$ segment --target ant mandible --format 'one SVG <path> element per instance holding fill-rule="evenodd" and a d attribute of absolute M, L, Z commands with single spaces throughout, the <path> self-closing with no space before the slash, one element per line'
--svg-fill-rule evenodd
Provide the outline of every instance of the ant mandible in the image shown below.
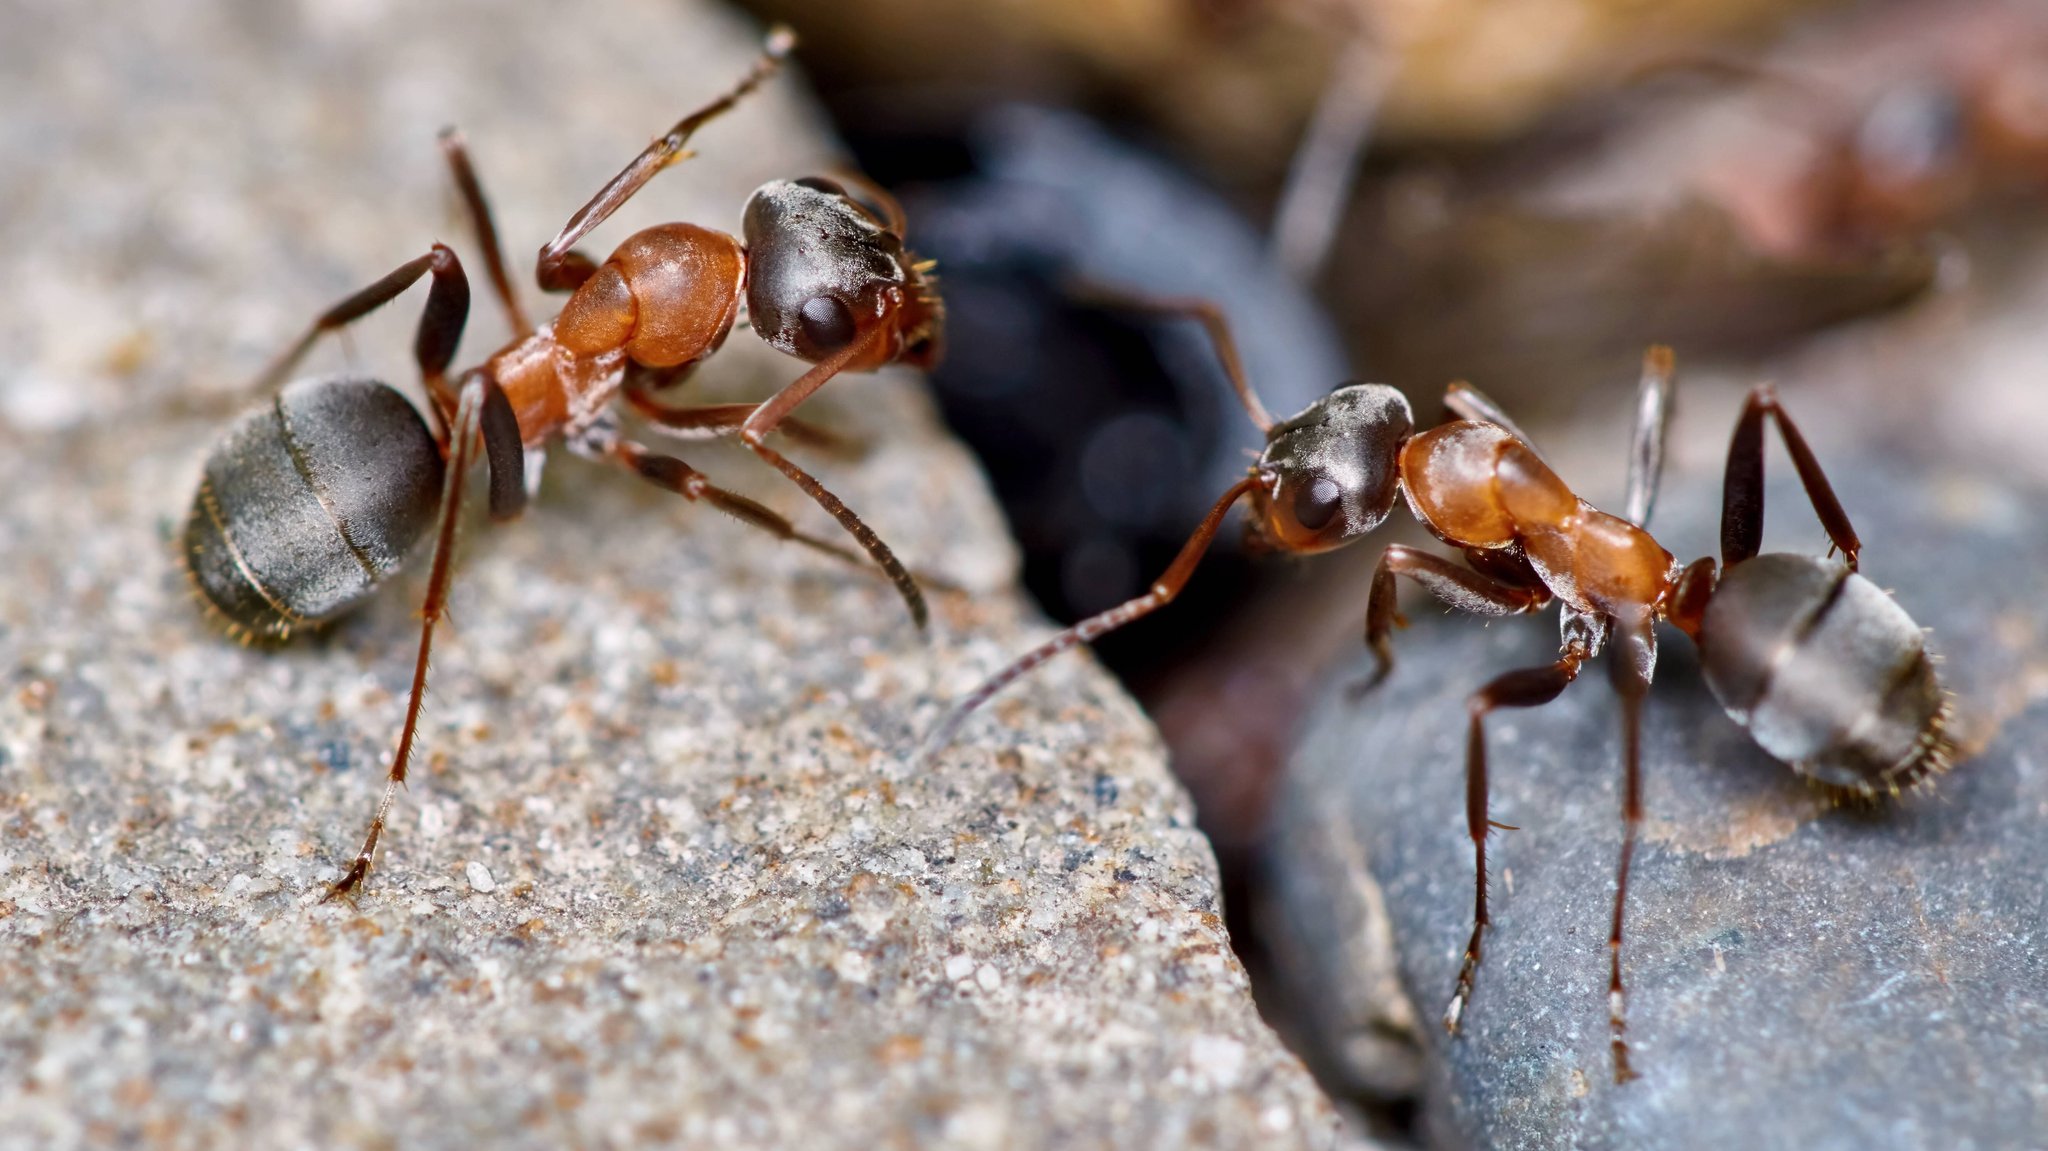
<path fill-rule="evenodd" d="M 441 243 L 328 310 L 257 379 L 257 388 L 278 388 L 272 403 L 245 416 L 211 451 L 183 534 L 182 557 L 203 602 L 241 639 L 278 642 L 347 611 L 395 574 L 431 519 L 438 525 L 409 700 L 386 785 L 360 851 L 329 897 L 349 895 L 363 882 L 414 747 L 435 625 L 445 610 L 464 483 L 481 442 L 492 519 L 506 521 L 522 511 L 546 448 L 555 441 L 778 536 L 858 564 L 860 554 L 807 534 L 754 500 L 716 486 L 685 462 L 623 436 L 611 402 L 618 396 L 656 426 L 680 434 L 734 434 L 831 512 L 893 581 L 921 629 L 927 612 L 916 582 L 874 532 L 817 481 L 763 441 L 771 430 L 806 431 L 790 412 L 836 374 L 900 362 L 929 367 L 938 353 L 943 313 L 915 257 L 903 247 L 903 220 L 892 199 L 870 187 L 881 208 L 872 211 L 830 180 L 775 181 L 758 188 L 744 208 L 744 240 L 688 223 L 661 224 L 632 234 L 600 266 L 572 247 L 684 151 L 691 134 L 772 76 L 795 41 L 778 27 L 754 67 L 732 90 L 677 122 L 602 189 L 540 253 L 536 277 L 544 290 L 574 292 L 551 324 L 529 324 L 510 285 L 486 200 L 460 137 L 445 131 L 441 141 L 515 337 L 476 368 L 448 375 L 470 307 L 469 281 L 456 254 Z M 413 348 L 435 425 L 388 384 L 360 378 L 302 380 L 278 387 L 321 336 L 363 317 L 430 273 L 432 279 Z M 753 328 L 772 346 L 815 365 L 765 403 L 670 407 L 652 398 L 721 346 L 745 299 Z"/>
<path fill-rule="evenodd" d="M 1045 661 L 1171 603 L 1190 577 L 1235 502 L 1250 498 L 1254 542 L 1299 556 L 1329 551 L 1363 538 L 1385 520 L 1398 496 L 1435 536 L 1462 551 L 1469 567 L 1399 544 L 1386 548 L 1371 579 L 1365 636 L 1378 665 L 1367 689 L 1391 671 L 1396 576 L 1407 576 L 1455 609 L 1486 616 L 1520 615 L 1561 603 L 1561 652 L 1553 664 L 1500 674 L 1468 697 L 1467 828 L 1475 849 L 1475 921 L 1443 1024 L 1455 1034 L 1473 989 L 1488 914 L 1485 851 L 1489 820 L 1484 720 L 1494 709 L 1547 704 L 1576 679 L 1582 664 L 1615 645 L 1609 668 L 1623 706 L 1623 834 L 1610 935 L 1610 1029 L 1615 1082 L 1630 1080 L 1620 948 L 1629 868 L 1641 815 L 1639 712 L 1657 661 L 1654 624 L 1667 619 L 1700 645 L 1704 677 L 1726 712 L 1768 752 L 1837 798 L 1883 799 L 1946 769 L 1952 754 L 1947 704 L 1917 625 L 1886 593 L 1855 572 L 1860 542 L 1805 440 L 1768 387 L 1753 389 L 1739 418 L 1725 471 L 1721 568 L 1709 557 L 1682 568 L 1644 528 L 1655 500 L 1675 367 L 1669 349 L 1654 347 L 1645 358 L 1624 518 L 1600 511 L 1573 494 L 1496 404 L 1468 385 L 1452 384 L 1445 399 L 1456 420 L 1417 434 L 1406 399 L 1392 387 L 1363 383 L 1340 388 L 1285 422 L 1267 419 L 1221 340 L 1218 351 L 1267 443 L 1256 465 L 1215 504 L 1163 576 L 1145 594 L 1074 625 L 997 672 L 953 707 L 926 743 L 927 757 L 947 745 L 970 712 Z M 1763 430 L 1775 421 L 1811 503 L 1842 560 L 1759 553 L 1763 518 Z"/>

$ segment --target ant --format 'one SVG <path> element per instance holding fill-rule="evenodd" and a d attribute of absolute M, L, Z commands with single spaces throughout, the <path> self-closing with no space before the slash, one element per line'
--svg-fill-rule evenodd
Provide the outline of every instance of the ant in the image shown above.
<path fill-rule="evenodd" d="M 1669 621 L 1697 642 L 1707 683 L 1726 712 L 1768 752 L 1836 798 L 1878 800 L 1946 770 L 1954 748 L 1947 730 L 1949 709 L 1918 626 L 1885 592 L 1855 572 L 1861 544 L 1810 448 L 1769 387 L 1752 390 L 1738 420 L 1725 471 L 1721 557 L 1681 566 L 1645 529 L 1659 482 L 1675 367 L 1670 349 L 1654 346 L 1645 357 L 1624 518 L 1600 511 L 1576 496 L 1493 401 L 1465 383 L 1450 385 L 1445 402 L 1456 419 L 1418 434 L 1406 398 L 1388 385 L 1352 384 L 1338 389 L 1284 422 L 1267 419 L 1241 377 L 1233 380 L 1267 442 L 1255 465 L 1217 501 L 1164 574 L 1147 593 L 1072 626 L 995 673 L 953 707 L 926 743 L 927 757 L 949 744 L 966 716 L 1002 689 L 1054 656 L 1170 604 L 1193 573 L 1233 504 L 1250 499 L 1253 543 L 1301 556 L 1329 551 L 1359 540 L 1385 521 L 1398 497 L 1437 538 L 1463 551 L 1468 567 L 1401 544 L 1386 548 L 1370 582 L 1365 635 L 1377 665 L 1366 691 L 1391 672 L 1396 576 L 1407 576 L 1454 609 L 1483 616 L 1518 616 L 1561 604 L 1561 651 L 1553 663 L 1498 675 L 1468 697 L 1467 828 L 1475 850 L 1474 926 L 1443 1023 L 1454 1035 L 1472 991 L 1487 923 L 1486 837 L 1498 824 L 1489 819 L 1484 719 L 1495 709 L 1536 707 L 1561 695 L 1586 662 L 1613 645 L 1609 668 L 1623 707 L 1623 832 L 1610 937 L 1610 1029 L 1615 1082 L 1633 1079 L 1626 1042 L 1621 942 L 1629 867 L 1641 814 L 1639 714 L 1657 662 L 1656 622 Z M 1765 420 L 1776 423 L 1811 503 L 1841 560 L 1761 554 Z"/>
<path fill-rule="evenodd" d="M 435 625 L 445 611 L 464 484 L 481 444 L 492 519 L 503 522 L 521 513 L 554 441 L 778 536 L 857 564 L 859 553 L 798 531 L 785 517 L 746 497 L 716 486 L 685 462 L 623 436 L 611 402 L 621 395 L 638 415 L 677 435 L 733 434 L 832 513 L 891 579 L 922 629 L 928 617 L 917 583 L 874 532 L 822 485 L 763 441 L 777 427 L 816 438 L 790 412 L 835 375 L 900 361 L 927 368 L 938 354 L 944 312 L 916 258 L 904 248 L 901 210 L 876 187 L 880 210 L 870 209 L 829 179 L 774 181 L 754 191 L 744 210 L 744 241 L 694 224 L 664 223 L 630 235 L 601 266 L 572 247 L 684 151 L 691 134 L 772 77 L 795 42 L 788 29 L 776 28 L 750 72 L 726 94 L 684 117 L 605 185 L 539 253 L 536 276 L 543 290 L 573 293 L 552 323 L 529 324 L 507 277 L 488 206 L 461 138 L 448 130 L 440 140 L 515 336 L 480 365 L 449 377 L 469 306 L 469 282 L 456 254 L 441 243 L 329 309 L 258 378 L 256 388 L 277 390 L 273 402 L 248 414 L 211 450 L 182 536 L 182 558 L 204 605 L 243 640 L 282 642 L 351 608 L 395 574 L 431 519 L 438 525 L 408 706 L 385 788 L 359 854 L 328 897 L 349 896 L 363 881 L 413 751 Z M 359 319 L 432 274 L 414 348 L 434 423 L 431 429 L 409 401 L 384 382 L 354 377 L 281 382 L 321 336 Z M 743 303 L 763 340 L 815 365 L 765 403 L 670 407 L 653 399 L 722 345 Z"/>

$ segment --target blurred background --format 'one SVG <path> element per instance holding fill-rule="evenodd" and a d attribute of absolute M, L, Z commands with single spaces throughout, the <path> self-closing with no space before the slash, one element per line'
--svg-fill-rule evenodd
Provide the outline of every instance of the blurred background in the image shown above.
<path fill-rule="evenodd" d="M 1215 300 L 1229 315 L 1253 384 L 1278 416 L 1351 379 L 1396 384 L 1432 424 L 1448 380 L 1471 379 L 1528 426 L 1572 485 L 1599 504 L 1619 500 L 1635 369 L 1648 342 L 1675 344 L 1683 378 L 1670 483 L 1714 483 L 1741 391 L 1760 378 L 1777 380 L 1819 449 L 1853 443 L 1921 482 L 1940 483 L 1946 462 L 1989 459 L 2030 488 L 2048 481 L 2041 445 L 2048 428 L 2048 245 L 2048 4 L 1967 0 L 1023 0 L 746 0 L 753 12 L 798 28 L 804 65 L 859 165 L 906 201 L 913 248 L 936 259 L 950 311 L 949 354 L 933 379 L 947 418 L 984 460 L 1027 556 L 1027 585 L 1052 615 L 1069 622 L 1142 592 L 1259 445 L 1198 326 L 1097 304 L 1088 284 Z M 1298 717 L 1326 665 L 1361 642 L 1368 565 L 1410 525 L 1364 547 L 1307 562 L 1243 556 L 1232 528 L 1178 604 L 1110 638 L 1099 651 L 1159 722 L 1230 877 L 1234 934 L 1256 974 L 1264 961 L 1252 907 L 1266 800 Z M 1705 555 L 1713 540 L 1680 540 L 1671 550 Z"/>

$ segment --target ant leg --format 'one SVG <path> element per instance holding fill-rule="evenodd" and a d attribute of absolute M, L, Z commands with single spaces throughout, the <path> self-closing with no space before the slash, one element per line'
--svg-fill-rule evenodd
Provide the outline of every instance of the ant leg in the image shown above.
<path fill-rule="evenodd" d="M 1614 1080 L 1618 1084 L 1637 1077 L 1630 1066 L 1625 1038 L 1625 1001 L 1620 958 L 1628 876 L 1637 833 L 1642 816 L 1640 756 L 1640 720 L 1643 700 L 1653 675 L 1657 652 L 1651 621 L 1646 614 L 1634 618 L 1616 617 L 1616 643 L 1609 657 L 1611 679 L 1622 703 L 1624 766 L 1623 801 L 1623 839 L 1618 867 L 1610 940 L 1610 1022 Z"/>
<path fill-rule="evenodd" d="M 1625 518 L 1639 527 L 1646 526 L 1653 509 L 1662 471 L 1666 436 L 1673 399 L 1675 375 L 1675 358 L 1669 346 L 1655 345 L 1646 351 L 1639 385 L 1636 419 L 1632 440 L 1625 511 Z"/>
<path fill-rule="evenodd" d="M 665 167 L 689 156 L 685 144 L 699 127 L 725 112 L 774 75 L 795 43 L 795 35 L 787 26 L 778 24 L 769 30 L 761 55 L 747 74 L 728 92 L 679 120 L 667 132 L 650 144 L 570 218 L 559 233 L 539 251 L 535 278 L 544 292 L 571 291 L 595 271 L 595 264 L 571 248 L 604 221 Z"/>
<path fill-rule="evenodd" d="M 1764 469 L 1763 420 L 1768 415 L 1775 420 L 1808 497 L 1834 548 L 1843 554 L 1849 570 L 1856 571 L 1861 543 L 1810 447 L 1779 403 L 1775 389 L 1767 384 L 1758 386 L 1750 392 L 1732 438 L 1725 471 L 1722 525 L 1722 563 L 1724 568 L 1755 556 L 1761 548 L 1764 516 Z"/>
<path fill-rule="evenodd" d="M 865 568 L 868 559 L 861 553 L 800 531 L 786 518 L 754 500 L 710 483 L 704 475 L 679 458 L 651 451 L 642 445 L 622 439 L 612 449 L 611 456 L 642 479 L 693 501 L 702 500 L 737 520 L 848 563 Z"/>
<path fill-rule="evenodd" d="M 1491 423 L 1506 431 L 1542 458 L 1540 450 L 1529 435 L 1516 424 L 1499 404 L 1467 381 L 1459 380 L 1446 385 L 1444 406 L 1457 418 L 1482 423 Z"/>
<path fill-rule="evenodd" d="M 1455 1034 L 1471 994 L 1480 958 L 1483 931 L 1490 923 L 1487 896 L 1486 839 L 1490 829 L 1501 826 L 1488 819 L 1487 765 L 1483 721 L 1492 710 L 1502 707 L 1536 707 L 1554 700 L 1575 678 L 1588 652 L 1574 643 L 1566 647 L 1556 662 L 1547 666 L 1515 670 L 1495 678 L 1468 698 L 1469 725 L 1466 765 L 1468 831 L 1475 848 L 1475 899 L 1474 924 L 1451 1000 L 1442 1019 L 1447 1031 Z"/>
<path fill-rule="evenodd" d="M 1083 281 L 1072 286 L 1072 295 L 1081 300 L 1151 314 L 1197 320 L 1205 328 L 1223 368 L 1250 419 L 1264 433 L 1276 423 L 1250 386 L 1226 317 L 1219 306 L 1210 300 L 1192 297 L 1159 297 L 1116 286 Z"/>
<path fill-rule="evenodd" d="M 493 405 L 492 394 L 497 393 L 497 403 L 505 403 L 502 393 L 490 378 L 473 373 L 461 388 L 447 450 L 448 454 L 433 561 L 421 614 L 422 624 L 410 694 L 401 733 L 385 787 L 360 850 L 347 874 L 330 888 L 326 900 L 352 896 L 367 876 L 377 845 L 399 788 L 405 783 L 424 698 L 433 630 L 445 610 L 452 577 L 453 552 L 466 475 L 478 440 L 483 437 L 492 462 L 494 500 L 501 483 L 497 472 L 504 445 L 487 442 L 497 434 L 487 413 Z M 518 486 L 517 473 L 505 477 Z M 516 454 L 516 437 L 511 446 Z"/>
<path fill-rule="evenodd" d="M 784 389 L 756 407 L 739 428 L 740 439 L 750 451 L 779 470 L 840 523 L 894 583 L 920 632 L 928 626 L 928 610 L 916 581 L 883 540 L 835 495 L 807 472 L 765 443 L 765 436 L 787 419 L 793 410 L 851 362 L 864 355 L 887 333 L 879 326 L 866 337 L 854 341 L 813 366 Z"/>
<path fill-rule="evenodd" d="M 502 249 L 489 205 L 468 154 L 464 137 L 452 126 L 441 130 L 439 141 L 474 230 L 476 242 L 483 253 L 491 282 L 515 336 L 524 336 L 534 329 L 519 303 L 502 255 Z"/>
<path fill-rule="evenodd" d="M 1395 576 L 1407 576 L 1452 608 L 1474 614 L 1497 617 L 1526 613 L 1546 606 L 1553 597 L 1539 582 L 1532 585 L 1519 584 L 1462 568 L 1446 559 L 1402 545 L 1390 545 L 1383 552 L 1372 579 L 1367 612 L 1366 641 L 1376 659 L 1377 668 L 1364 687 L 1374 687 L 1390 673 L 1393 662 L 1390 639 L 1393 627 L 1406 627 L 1406 620 L 1397 609 Z"/>
<path fill-rule="evenodd" d="M 622 391 L 631 408 L 665 434 L 684 440 L 703 440 L 736 434 L 759 405 L 751 403 L 714 404 L 672 407 L 661 403 L 642 391 L 629 387 Z M 785 417 L 776 430 L 793 440 L 821 450 L 850 453 L 852 446 L 845 438 L 794 417 Z"/>
<path fill-rule="evenodd" d="M 951 744 L 961 724 L 971 713 L 1010 684 L 1057 655 L 1073 647 L 1093 641 L 1171 603 L 1186 584 L 1218 532 L 1229 509 L 1238 499 L 1255 489 L 1259 481 L 1256 473 L 1239 481 L 1215 503 L 1169 567 L 1146 593 L 1073 625 L 996 672 L 957 703 L 928 736 L 917 760 L 921 765 Z"/>
<path fill-rule="evenodd" d="M 429 271 L 434 276 L 415 340 L 415 356 L 439 415 L 445 387 L 445 374 L 457 348 L 468 313 L 470 293 L 467 277 L 454 251 L 437 243 L 425 254 L 410 261 L 324 311 L 305 332 L 256 378 L 251 390 L 268 390 L 279 386 L 322 335 L 347 326 L 397 297 Z"/>

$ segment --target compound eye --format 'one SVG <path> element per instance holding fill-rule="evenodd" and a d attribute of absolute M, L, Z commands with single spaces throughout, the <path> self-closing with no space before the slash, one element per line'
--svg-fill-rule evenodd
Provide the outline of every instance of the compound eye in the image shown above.
<path fill-rule="evenodd" d="M 1341 505 L 1342 487 L 1327 475 L 1318 475 L 1308 484 L 1296 489 L 1292 508 L 1295 520 L 1305 531 L 1316 532 L 1322 530 L 1334 519 Z"/>
<path fill-rule="evenodd" d="M 838 299 L 828 296 L 818 296 L 805 301 L 800 311 L 800 321 L 806 338 L 818 352 L 829 352 L 838 350 L 852 341 L 856 334 L 856 324 L 850 309 Z"/>
<path fill-rule="evenodd" d="M 813 176 L 798 179 L 794 181 L 797 186 L 829 195 L 838 196 L 845 196 L 846 192 L 843 186 L 835 181 L 824 177 Z"/>

